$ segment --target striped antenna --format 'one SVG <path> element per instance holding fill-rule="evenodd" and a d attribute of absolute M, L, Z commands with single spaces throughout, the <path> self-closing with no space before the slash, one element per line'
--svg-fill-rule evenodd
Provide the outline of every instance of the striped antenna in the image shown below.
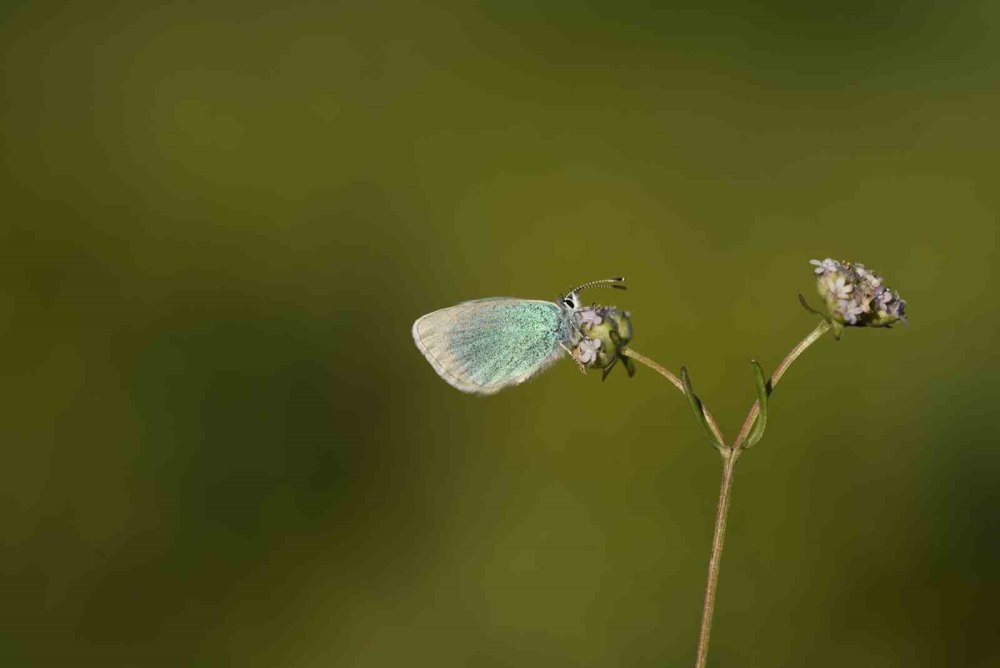
<path fill-rule="evenodd" d="M 617 289 L 626 289 L 626 286 L 620 284 L 625 281 L 625 277 L 613 277 L 615 278 L 602 279 L 589 282 L 579 286 L 570 291 L 570 294 L 578 293 L 579 291 L 593 287 L 601 286 L 605 286 Z"/>

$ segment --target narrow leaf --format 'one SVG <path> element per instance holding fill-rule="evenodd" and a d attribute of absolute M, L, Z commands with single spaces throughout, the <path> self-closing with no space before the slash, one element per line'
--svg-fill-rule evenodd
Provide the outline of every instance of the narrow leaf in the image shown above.
<path fill-rule="evenodd" d="M 759 363 L 755 360 L 751 360 L 759 406 L 759 412 L 757 417 L 746 442 L 745 448 L 749 448 L 756 444 L 763 436 L 767 421 L 768 405 L 768 397 L 770 390 L 764 373 Z"/>
<path fill-rule="evenodd" d="M 602 373 L 602 383 L 614 367 L 617 362 L 618 362 L 619 358 L 617 355 L 607 366 L 603 368 Z"/>
<path fill-rule="evenodd" d="M 810 306 L 803 295 L 800 293 L 798 296 L 801 305 L 810 313 L 820 317 L 829 322 L 831 317 L 826 313 L 820 311 Z"/>
<path fill-rule="evenodd" d="M 702 403 L 693 390 L 689 375 L 686 367 L 681 367 L 681 377 L 685 392 L 698 420 L 702 427 L 711 445 L 721 451 L 723 444 L 718 441 L 709 427 L 703 408 Z"/>

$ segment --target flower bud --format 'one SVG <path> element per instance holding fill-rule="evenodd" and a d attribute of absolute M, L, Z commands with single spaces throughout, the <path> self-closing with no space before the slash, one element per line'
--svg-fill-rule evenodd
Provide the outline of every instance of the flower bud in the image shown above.
<path fill-rule="evenodd" d="M 633 330 L 629 312 L 620 310 L 613 306 L 594 306 L 580 310 L 577 314 L 577 322 L 582 338 L 572 353 L 580 363 L 590 367 L 598 367 L 608 371 L 621 356 L 621 352 L 631 339 Z"/>
<path fill-rule="evenodd" d="M 881 276 L 867 269 L 864 265 L 846 262 L 840 262 L 827 258 L 821 261 L 811 259 L 817 279 L 817 290 L 824 301 L 831 319 L 844 326 L 888 327 L 899 321 L 906 322 L 905 303 L 898 293 L 885 286 Z"/>

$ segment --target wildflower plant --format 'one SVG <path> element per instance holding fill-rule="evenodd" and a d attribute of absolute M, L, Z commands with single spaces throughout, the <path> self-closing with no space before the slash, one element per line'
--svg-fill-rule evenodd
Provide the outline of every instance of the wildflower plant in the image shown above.
<path fill-rule="evenodd" d="M 768 378 L 763 369 L 754 359 L 750 361 L 757 398 L 749 410 L 737 435 L 728 441 L 714 417 L 695 392 L 687 369 L 682 367 L 680 377 L 626 345 L 628 340 L 620 341 L 615 351 L 617 357 L 627 362 L 634 360 L 653 369 L 685 394 L 708 442 L 720 453 L 723 463 L 719 497 L 710 555 L 696 661 L 696 668 L 703 668 L 706 664 L 720 568 L 736 463 L 743 453 L 761 440 L 767 424 L 769 399 L 779 381 L 794 361 L 809 347 L 830 331 L 838 340 L 846 327 L 863 327 L 886 328 L 900 322 L 906 323 L 906 303 L 898 293 L 886 285 L 882 276 L 857 263 L 843 262 L 827 258 L 823 260 L 812 260 L 818 293 L 823 301 L 823 310 L 815 309 L 799 294 L 800 301 L 807 310 L 821 318 L 820 323 L 790 351 Z M 626 319 L 630 336 L 632 323 Z"/>

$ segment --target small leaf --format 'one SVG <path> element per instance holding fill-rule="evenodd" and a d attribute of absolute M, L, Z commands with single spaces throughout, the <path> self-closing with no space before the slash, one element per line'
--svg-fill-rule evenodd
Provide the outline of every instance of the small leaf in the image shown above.
<path fill-rule="evenodd" d="M 759 412 L 744 447 L 749 448 L 756 444 L 763 436 L 767 421 L 769 386 L 762 369 L 758 362 L 751 360 L 751 363 L 754 374 L 755 386 L 758 398 Z"/>
<path fill-rule="evenodd" d="M 601 380 L 603 381 L 608 375 L 614 367 L 620 358 L 617 356 L 612 359 L 612 360 L 607 366 L 603 368 L 602 372 L 602 376 Z"/>
<path fill-rule="evenodd" d="M 688 372 L 686 367 L 681 367 L 681 377 L 685 392 L 698 420 L 702 427 L 711 445 L 717 449 L 722 450 L 724 446 L 717 439 L 709 427 L 703 408 L 702 403 L 693 390 Z"/>
<path fill-rule="evenodd" d="M 631 358 L 627 357 L 621 358 L 630 378 L 635 376 L 635 367 L 634 363 Z"/>
<path fill-rule="evenodd" d="M 828 314 L 815 309 L 809 305 L 804 296 L 800 293 L 798 296 L 801 305 L 809 312 L 813 314 L 822 318 L 828 322 L 830 322 L 831 318 Z"/>

